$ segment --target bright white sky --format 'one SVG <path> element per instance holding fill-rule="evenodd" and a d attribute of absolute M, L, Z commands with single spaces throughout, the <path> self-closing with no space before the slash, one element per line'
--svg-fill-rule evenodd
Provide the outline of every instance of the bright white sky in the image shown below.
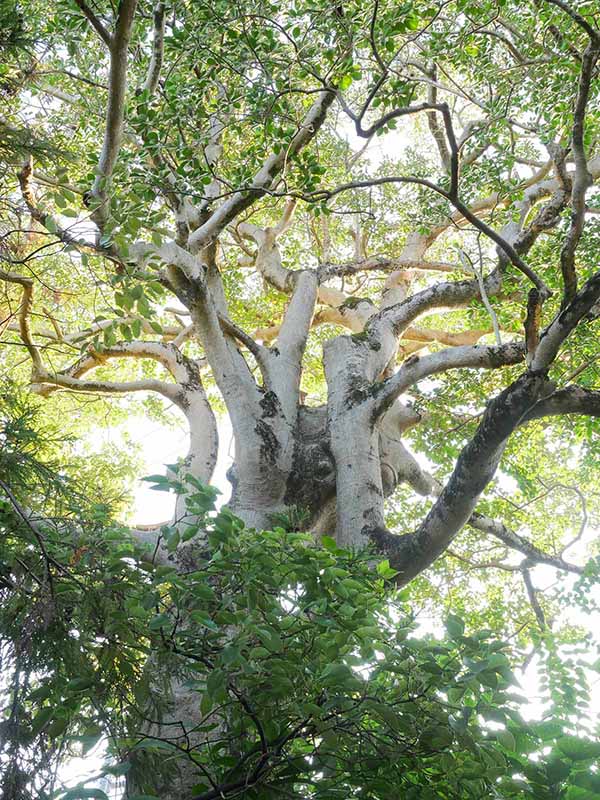
<path fill-rule="evenodd" d="M 165 429 L 160 423 L 146 420 L 142 418 L 135 418 L 127 428 L 131 438 L 141 446 L 143 457 L 146 463 L 146 475 L 165 473 L 165 464 L 174 464 L 187 453 L 189 439 L 186 420 L 183 414 L 174 408 L 173 411 L 181 418 L 181 425 L 176 428 Z M 174 509 L 174 503 L 171 495 L 151 489 L 148 483 L 140 481 L 135 493 L 135 506 L 131 519 L 127 522 L 147 525 L 168 520 Z M 230 485 L 225 475 L 233 461 L 233 446 L 232 431 L 228 416 L 223 416 L 218 419 L 219 439 L 219 453 L 214 475 L 211 483 L 219 488 L 223 494 L 218 501 L 227 502 L 230 492 Z"/>

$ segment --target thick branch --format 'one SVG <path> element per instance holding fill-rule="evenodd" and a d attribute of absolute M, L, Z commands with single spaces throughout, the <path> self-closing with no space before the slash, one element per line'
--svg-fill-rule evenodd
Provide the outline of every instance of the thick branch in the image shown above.
<path fill-rule="evenodd" d="M 495 537 L 512 549 L 519 551 L 532 562 L 549 565 L 561 570 L 577 574 L 583 574 L 583 568 L 568 562 L 558 556 L 553 556 L 541 550 L 523 537 L 511 530 L 501 522 L 478 513 L 473 513 L 467 522 L 469 526 L 481 532 Z"/>
<path fill-rule="evenodd" d="M 462 451 L 450 480 L 427 516 L 415 533 L 397 537 L 384 530 L 374 530 L 370 532 L 371 538 L 390 557 L 390 562 L 400 573 L 399 582 L 405 584 L 430 565 L 447 547 L 469 519 L 481 494 L 494 475 L 509 437 L 533 406 L 541 399 L 548 388 L 547 380 L 541 375 L 527 372 L 490 402 L 475 435 Z"/>
<path fill-rule="evenodd" d="M 428 271 L 451 273 L 464 271 L 463 265 L 440 261 L 415 260 L 399 258 L 392 258 L 377 255 L 366 258 L 340 264 L 324 263 L 319 266 L 319 277 L 321 282 L 337 277 L 349 276 L 363 272 L 372 271 L 386 271 L 399 268 L 403 269 L 430 272 Z"/>
<path fill-rule="evenodd" d="M 251 186 L 244 190 L 236 192 L 210 215 L 208 220 L 195 231 L 189 238 L 190 247 L 197 251 L 205 247 L 214 240 L 223 229 L 240 213 L 249 207 L 269 190 L 275 179 L 285 167 L 286 162 L 300 151 L 315 135 L 324 122 L 327 111 L 335 98 L 335 91 L 325 90 L 319 94 L 318 98 L 306 115 L 297 132 L 287 147 L 269 157 L 255 176 Z"/>
<path fill-rule="evenodd" d="M 521 362 L 526 354 L 523 343 L 511 343 L 498 346 L 482 346 L 478 345 L 453 347 L 422 357 L 414 356 L 406 361 L 393 376 L 382 383 L 376 392 L 373 407 L 373 418 L 380 416 L 396 398 L 414 384 L 425 377 L 452 369 L 465 368 L 476 368 L 491 369 Z"/>
<path fill-rule="evenodd" d="M 585 315 L 592 309 L 600 297 L 600 272 L 592 276 L 575 296 L 571 303 L 559 313 L 542 334 L 531 365 L 532 370 L 540 371 L 547 369 L 554 360 L 560 346 Z"/>
<path fill-rule="evenodd" d="M 103 144 L 97 167 L 97 175 L 88 197 L 88 204 L 93 208 L 92 218 L 101 230 L 108 217 L 108 198 L 107 183 L 111 177 L 117 160 L 121 141 L 124 116 L 127 75 L 128 47 L 132 29 L 137 0 L 121 0 L 114 34 L 111 39 L 108 102 L 106 114 L 106 123 Z"/>
<path fill-rule="evenodd" d="M 575 254 L 583 231 L 586 211 L 586 193 L 588 188 L 594 181 L 589 171 L 585 152 L 584 139 L 585 115 L 588 102 L 594 69 L 600 55 L 600 37 L 594 41 L 590 42 L 583 55 L 572 133 L 572 146 L 575 164 L 575 175 L 572 183 L 571 202 L 571 224 L 561 250 L 561 267 L 564 285 L 564 297 L 563 304 L 569 303 L 573 298 L 577 289 L 577 277 L 575 267 Z"/>
<path fill-rule="evenodd" d="M 537 403 L 527 414 L 523 421 L 524 423 L 549 416 L 560 416 L 570 414 L 584 415 L 596 417 L 600 416 L 600 392 L 573 385 L 557 391 Z"/>
<path fill-rule="evenodd" d="M 112 45 L 112 36 L 84 0 L 74 0 L 101 39 L 109 49 Z"/>
<path fill-rule="evenodd" d="M 45 370 L 35 375 L 35 382 L 31 384 L 32 391 L 44 396 L 50 393 L 48 386 L 61 388 L 83 393 L 104 394 L 119 394 L 142 391 L 151 391 L 159 393 L 175 403 L 176 391 L 175 386 L 156 379 L 142 379 L 135 381 L 118 382 L 101 380 L 81 380 Z"/>
<path fill-rule="evenodd" d="M 29 353 L 35 368 L 42 368 L 42 363 L 41 358 L 32 338 L 29 323 L 29 317 L 31 310 L 33 299 L 33 280 L 13 272 L 7 272 L 0 269 L 0 279 L 10 283 L 16 284 L 22 287 L 22 295 L 19 313 L 19 332 L 22 340 Z"/>
<path fill-rule="evenodd" d="M 416 459 L 402 446 L 397 433 L 395 437 L 391 437 L 384 450 L 380 449 L 382 461 L 382 472 L 386 467 L 392 474 L 393 480 L 387 488 L 386 494 L 390 494 L 399 483 L 406 482 L 418 493 L 425 496 L 432 495 L 439 496 L 442 488 L 436 479 L 420 466 Z M 467 523 L 470 527 L 497 538 L 510 548 L 521 552 L 530 562 L 547 564 L 561 570 L 579 574 L 583 573 L 583 568 L 565 561 L 560 555 L 551 555 L 541 550 L 524 537 L 511 530 L 503 523 L 474 511 Z M 395 405 L 382 420 L 382 431 L 386 430 L 389 415 L 394 415 Z M 500 564 L 489 564 L 489 566 L 519 570 L 519 566 L 510 567 Z M 600 394 L 598 392 L 596 414 L 600 414 Z M 544 406 L 547 401 L 541 401 L 537 406 Z M 387 463 L 383 463 L 385 458 L 389 459 Z M 477 567 L 486 567 L 479 563 Z"/>
<path fill-rule="evenodd" d="M 310 270 L 295 273 L 295 284 L 290 302 L 285 312 L 277 340 L 277 347 L 271 350 L 268 367 L 269 383 L 278 397 L 285 415 L 290 424 L 295 425 L 297 418 L 300 400 L 299 394 L 301 377 L 302 361 L 308 335 L 312 322 L 317 294 L 317 277 L 315 272 Z"/>
<path fill-rule="evenodd" d="M 569 387 L 536 400 L 536 394 L 543 394 L 547 386 L 542 377 L 527 373 L 490 403 L 474 439 L 463 450 L 450 480 L 424 522 L 414 534 L 396 536 L 383 529 L 372 531 L 370 536 L 400 572 L 399 581 L 403 585 L 432 563 L 446 548 L 465 523 L 499 539 L 509 546 L 521 552 L 533 562 L 548 564 L 562 570 L 582 574 L 582 568 L 565 561 L 561 557 L 547 554 L 502 524 L 474 511 L 476 501 L 494 473 L 508 436 L 516 427 L 533 420 L 552 415 L 577 414 L 600 416 L 600 393 L 575 386 Z M 427 482 L 424 478 L 417 486 L 418 491 L 427 490 Z M 432 482 L 430 491 L 438 491 Z"/>
<path fill-rule="evenodd" d="M 154 27 L 153 38 L 152 53 L 145 82 L 143 87 L 150 97 L 153 95 L 157 87 L 163 60 L 164 41 L 165 29 L 165 4 L 159 1 L 155 6 L 153 12 L 153 23 Z"/>

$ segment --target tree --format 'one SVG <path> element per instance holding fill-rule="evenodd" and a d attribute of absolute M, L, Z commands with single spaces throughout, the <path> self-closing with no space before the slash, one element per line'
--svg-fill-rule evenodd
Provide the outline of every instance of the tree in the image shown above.
<path fill-rule="evenodd" d="M 588 579 L 583 563 L 563 555 L 574 539 L 571 498 L 581 504 L 584 525 L 592 514 L 597 445 L 593 419 L 600 414 L 600 395 L 595 388 L 595 321 L 600 301 L 595 182 L 600 175 L 597 73 L 600 47 L 597 18 L 587 3 L 542 2 L 345 3 L 165 3 L 64 1 L 51 8 L 35 3 L 19 10 L 6 3 L 2 91 L 8 102 L 1 124 L 5 165 L 2 248 L 3 326 L 8 361 L 18 373 L 26 354 L 32 391 L 60 408 L 66 394 L 107 395 L 154 392 L 182 411 L 190 427 L 190 454 L 156 483 L 175 488 L 178 499 L 172 525 L 131 533 L 150 547 L 155 568 L 176 566 L 184 595 L 191 563 L 216 548 L 212 526 L 238 537 L 238 519 L 250 529 L 308 530 L 316 541 L 334 558 L 351 560 L 331 567 L 366 576 L 362 551 L 385 562 L 399 588 L 410 583 L 414 599 L 429 597 L 423 573 L 459 582 L 466 607 L 478 590 L 469 577 L 472 569 L 500 571 L 514 591 L 517 579 L 545 636 L 552 604 L 540 598 L 529 571 L 538 563 Z M 216 410 L 223 402 L 236 440 L 228 511 L 207 522 L 207 491 L 218 455 Z M 7 476 L 2 482 L 14 523 L 27 526 L 28 504 L 14 496 Z M 491 612 L 497 633 L 507 633 L 506 605 L 497 611 L 490 582 L 481 616 Z M 235 617 L 216 647 L 225 653 L 244 633 Z M 175 685 L 174 714 L 182 715 L 191 693 Z M 199 782 L 189 769 L 175 794 Z M 514 506 L 507 510 L 505 487 L 511 487 Z M 326 782 L 313 790 L 336 795 Z M 265 538 L 274 549 L 294 546 Z"/>

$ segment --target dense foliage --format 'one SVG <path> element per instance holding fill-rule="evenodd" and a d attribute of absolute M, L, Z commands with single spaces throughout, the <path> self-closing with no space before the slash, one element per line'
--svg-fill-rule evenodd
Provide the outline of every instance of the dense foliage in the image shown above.
<path fill-rule="evenodd" d="M 94 782 L 60 790 L 54 771 L 55 759 L 90 751 L 102 738 L 110 741 L 104 775 L 136 782 L 136 797 L 161 797 L 161 773 L 191 759 L 206 777 L 193 788 L 191 796 L 205 799 L 223 796 L 333 798 L 359 797 L 454 798 L 593 798 L 600 785 L 590 766 L 600 757 L 600 748 L 585 722 L 587 693 L 580 666 L 560 664 L 551 635 L 543 644 L 553 691 L 546 721 L 526 723 L 518 709 L 523 703 L 511 666 L 511 645 L 495 639 L 491 630 L 471 631 L 457 615 L 447 616 L 445 639 L 421 633 L 410 610 L 410 590 L 389 591 L 394 574 L 386 561 L 373 568 L 373 554 L 344 552 L 328 537 L 318 549 L 307 535 L 280 527 L 261 532 L 249 530 L 227 510 L 214 511 L 215 491 L 187 479 L 157 480 L 157 489 L 183 492 L 207 536 L 211 552 L 196 552 L 198 531 L 189 531 L 182 543 L 176 530 L 164 529 L 169 551 L 190 569 L 176 569 L 176 562 L 158 566 L 106 516 L 106 509 L 89 503 L 61 476 L 26 452 L 32 444 L 41 452 L 49 432 L 37 430 L 35 409 L 14 399 L 3 426 L 3 460 L 20 461 L 9 497 L 32 501 L 40 492 L 57 497 L 54 521 L 19 518 L 19 503 L 2 502 L 2 533 L 2 655 L 6 715 L 3 724 L 3 798 L 106 798 Z M 178 732 L 155 724 L 165 712 L 165 683 L 174 678 L 190 687 L 201 714 L 182 748 Z"/>

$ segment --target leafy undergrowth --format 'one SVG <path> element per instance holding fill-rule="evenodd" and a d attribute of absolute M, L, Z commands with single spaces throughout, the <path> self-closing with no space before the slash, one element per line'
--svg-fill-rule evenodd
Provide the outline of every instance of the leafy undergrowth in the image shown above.
<path fill-rule="evenodd" d="M 73 500 L 66 477 L 27 467 L 14 491 L 4 484 L 0 506 L 0 629 L 3 675 L 2 746 L 3 800 L 107 798 L 92 782 L 68 788 L 56 785 L 55 767 L 107 740 L 109 756 L 103 774 L 124 777 L 131 797 L 161 797 L 181 769 L 198 775 L 189 797 L 308 798 L 542 798 L 600 798 L 599 745 L 574 718 L 585 699 L 585 687 L 576 688 L 577 674 L 553 655 L 550 640 L 545 642 L 548 669 L 553 675 L 551 706 L 544 722 L 526 723 L 519 710 L 528 701 L 517 693 L 510 647 L 488 631 L 470 631 L 458 616 L 447 617 L 445 638 L 417 635 L 408 589 L 396 591 L 388 562 L 375 565 L 373 553 L 341 551 L 328 536 L 316 547 L 310 536 L 278 527 L 268 531 L 249 530 L 226 509 L 214 511 L 216 491 L 184 476 L 160 480 L 156 487 L 183 493 L 194 525 L 162 528 L 160 548 L 139 545 L 97 505 L 65 501 L 50 519 L 24 508 L 25 501 L 41 497 L 47 480 Z M 188 695 L 186 715 L 173 718 L 169 693 L 175 684 Z M 19 426 L 10 435 L 19 443 Z"/>

